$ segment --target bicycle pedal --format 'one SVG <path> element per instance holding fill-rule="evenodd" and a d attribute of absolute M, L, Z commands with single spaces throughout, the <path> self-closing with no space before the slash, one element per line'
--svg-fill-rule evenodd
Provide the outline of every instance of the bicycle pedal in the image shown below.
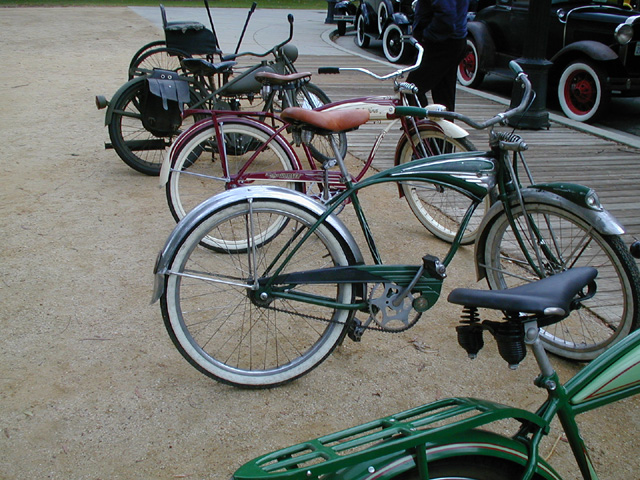
<path fill-rule="evenodd" d="M 361 321 L 355 318 L 348 329 L 347 334 L 352 341 L 356 342 L 360 342 L 364 333 L 366 329 L 363 325 Z"/>

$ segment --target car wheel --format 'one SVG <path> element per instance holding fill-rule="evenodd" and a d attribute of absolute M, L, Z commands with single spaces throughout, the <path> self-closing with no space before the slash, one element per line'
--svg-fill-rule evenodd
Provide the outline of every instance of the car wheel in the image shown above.
<path fill-rule="evenodd" d="M 604 87 L 606 75 L 600 67 L 594 64 L 577 60 L 566 65 L 562 71 L 557 89 L 558 100 L 563 113 L 571 119 L 582 122 L 589 122 L 594 120 L 602 114 L 609 102 L 609 93 Z"/>
<path fill-rule="evenodd" d="M 479 70 L 480 59 L 477 46 L 473 37 L 468 37 L 464 56 L 458 67 L 457 76 L 458 81 L 461 85 L 476 89 L 483 81 L 485 73 Z"/>
<path fill-rule="evenodd" d="M 356 36 L 355 40 L 358 47 L 365 48 L 369 46 L 370 41 L 369 37 L 365 34 L 365 21 L 364 16 L 361 14 L 356 17 Z"/>
<path fill-rule="evenodd" d="M 387 10 L 387 5 L 383 2 L 381 2 L 379 6 L 378 13 L 378 34 L 382 34 L 385 27 L 386 22 L 389 15 L 388 8 Z"/>
<path fill-rule="evenodd" d="M 405 55 L 406 50 L 402 32 L 398 25 L 394 24 L 390 24 L 384 31 L 383 40 L 383 49 L 385 57 L 389 62 L 396 63 L 402 60 Z"/>

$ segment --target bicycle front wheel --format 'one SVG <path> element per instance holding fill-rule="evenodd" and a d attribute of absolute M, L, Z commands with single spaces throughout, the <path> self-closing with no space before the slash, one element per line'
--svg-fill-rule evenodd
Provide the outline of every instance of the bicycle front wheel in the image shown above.
<path fill-rule="evenodd" d="M 254 126 L 229 120 L 221 122 L 219 127 L 222 146 L 218 144 L 215 126 L 212 122 L 196 125 L 184 134 L 193 136 L 180 147 L 179 151 L 172 154 L 177 158 L 171 168 L 166 186 L 166 196 L 174 220 L 179 221 L 191 210 L 206 199 L 227 189 L 249 184 L 277 184 L 286 188 L 302 190 L 302 184 L 290 180 L 291 176 L 283 174 L 281 180 L 262 174 L 278 171 L 291 171 L 296 169 L 297 162 L 285 148 L 275 139 L 270 138 L 273 132 L 265 131 Z"/>
<path fill-rule="evenodd" d="M 289 201 L 254 199 L 221 208 L 208 214 L 179 243 L 171 260 L 161 304 L 165 325 L 177 349 L 199 371 L 221 382 L 236 386 L 257 388 L 274 386 L 291 381 L 307 373 L 323 361 L 343 338 L 354 313 L 314 303 L 303 303 L 291 298 L 264 297 L 256 292 L 258 280 L 269 276 L 274 262 L 282 261 L 279 252 L 290 253 L 292 246 L 317 220 L 317 215 Z M 324 222 L 313 233 L 293 256 L 283 274 L 354 263 L 353 253 L 345 246 L 342 237 Z M 287 284 L 287 295 L 303 294 L 315 300 L 321 299 L 348 304 L 353 302 L 354 288 L 350 283 Z M 268 241 L 258 238 L 243 251 L 234 248 L 218 253 L 199 247 L 202 240 L 209 235 L 225 239 L 230 244 L 246 241 L 246 232 L 267 230 L 271 224 L 286 225 L 279 235 L 270 237 Z"/>
<path fill-rule="evenodd" d="M 619 236 L 602 235 L 582 218 L 571 212 L 555 206 L 537 203 L 526 204 L 526 216 L 520 206 L 512 210 L 514 217 L 514 228 L 504 212 L 493 222 L 488 232 L 482 263 L 487 268 L 487 279 L 491 289 L 500 289 L 513 287 L 578 266 L 590 266 L 598 269 L 597 292 L 592 299 L 582 302 L 583 307 L 572 312 L 569 317 L 541 331 L 541 339 L 549 351 L 567 358 L 579 360 L 591 360 L 638 327 L 639 286 L 640 278 L 637 266 Z M 516 233 L 523 238 L 524 249 L 518 243 Z M 532 238 L 527 222 L 527 218 L 536 237 Z M 534 249 L 537 244 L 541 256 L 539 260 Z"/>
<path fill-rule="evenodd" d="M 159 46 L 161 47 L 145 50 L 137 57 L 132 60 L 129 69 L 129 79 L 138 76 L 151 74 L 153 69 L 172 70 L 170 71 L 182 72 L 181 60 L 191 56 L 188 54 L 179 50 Z"/>
<path fill-rule="evenodd" d="M 452 189 L 438 185 L 422 182 L 403 182 L 402 187 L 407 203 L 418 220 L 436 237 L 451 244 L 460 228 L 464 216 L 471 204 L 471 200 L 464 195 Z M 412 142 L 404 142 L 399 155 L 399 163 L 406 163 L 421 157 L 415 155 L 412 146 L 421 144 L 429 156 L 458 152 L 475 151 L 475 146 L 466 138 L 457 139 L 446 136 L 441 130 L 421 127 L 419 131 L 419 136 L 414 134 Z M 488 196 L 476 209 L 462 237 L 461 244 L 470 244 L 475 241 L 481 221 L 490 204 Z"/>

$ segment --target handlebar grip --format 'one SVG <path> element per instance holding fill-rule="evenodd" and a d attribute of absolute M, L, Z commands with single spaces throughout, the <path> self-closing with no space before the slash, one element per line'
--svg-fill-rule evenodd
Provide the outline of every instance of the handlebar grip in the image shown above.
<path fill-rule="evenodd" d="M 257 2 L 253 2 L 251 7 L 250 12 L 251 14 L 255 11 L 257 6 Z"/>
<path fill-rule="evenodd" d="M 340 68 L 338 67 L 319 67 L 318 70 L 318 74 L 339 74 L 340 72 Z"/>
<path fill-rule="evenodd" d="M 524 72 L 524 71 L 520 65 L 514 60 L 512 60 L 509 62 L 509 66 L 510 68 L 516 75 Z"/>
<path fill-rule="evenodd" d="M 292 24 L 293 24 L 294 20 L 294 18 L 293 14 L 289 13 L 287 17 L 289 23 Z"/>

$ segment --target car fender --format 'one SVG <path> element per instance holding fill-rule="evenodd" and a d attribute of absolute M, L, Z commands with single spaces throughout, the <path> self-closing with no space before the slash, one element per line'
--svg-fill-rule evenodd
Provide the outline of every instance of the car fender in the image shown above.
<path fill-rule="evenodd" d="M 426 456 L 429 463 L 445 459 L 469 457 L 490 457 L 525 467 L 528 456 L 526 446 L 516 440 L 493 433 L 480 430 L 468 430 L 459 434 L 458 439 L 463 437 L 464 441 L 448 443 L 431 443 L 426 445 Z M 325 480 L 391 480 L 415 468 L 416 464 L 415 457 L 404 452 L 376 458 L 339 471 L 333 474 L 325 476 Z M 559 474 L 543 459 L 539 457 L 536 472 L 543 480 L 561 480 Z"/>
<path fill-rule="evenodd" d="M 588 40 L 584 40 L 569 44 L 563 48 L 552 57 L 551 60 L 554 64 L 558 66 L 566 64 L 569 60 L 578 56 L 586 56 L 598 62 L 604 62 L 617 60 L 619 57 L 616 52 L 606 45 L 596 41 Z"/>
<path fill-rule="evenodd" d="M 387 26 L 392 23 L 394 23 L 400 27 L 406 33 L 406 29 L 403 27 L 411 26 L 412 22 L 405 13 L 398 12 L 394 12 L 389 18 L 387 22 Z"/>
<path fill-rule="evenodd" d="M 495 44 L 488 28 L 484 23 L 473 21 L 467 24 L 468 35 L 474 38 L 478 50 L 479 62 L 479 67 L 481 71 L 486 71 L 491 69 L 495 64 L 496 49 Z"/>
<path fill-rule="evenodd" d="M 347 0 L 343 0 L 336 3 L 334 9 L 334 13 L 340 15 L 347 15 L 351 16 L 356 14 L 357 8 L 351 1 Z"/>
<path fill-rule="evenodd" d="M 358 14 L 363 16 L 366 29 L 366 33 L 377 32 L 377 13 L 367 2 L 362 2 L 358 10 Z"/>
<path fill-rule="evenodd" d="M 225 191 L 206 200 L 188 213 L 176 226 L 169 236 L 164 246 L 157 257 L 154 269 L 154 287 L 152 299 L 152 303 L 156 302 L 164 292 L 164 277 L 167 273 L 171 263 L 185 236 L 195 229 L 202 221 L 213 213 L 234 204 L 245 202 L 250 202 L 256 199 L 271 199 L 284 202 L 294 203 L 298 206 L 318 216 L 323 215 L 326 210 L 325 206 L 298 191 L 276 186 L 248 186 Z M 355 239 L 342 221 L 335 215 L 329 215 L 325 221 L 344 241 L 353 254 L 356 263 L 364 263 L 364 259 Z"/>
<path fill-rule="evenodd" d="M 591 190 L 584 186 L 566 183 L 556 183 L 554 184 L 539 184 L 523 189 L 522 194 L 525 205 L 529 203 L 538 203 L 557 207 L 571 212 L 589 223 L 602 235 L 620 235 L 625 232 L 624 228 L 612 214 L 603 208 L 597 209 L 590 208 L 586 203 L 587 195 Z M 480 233 L 475 245 L 475 258 L 476 270 L 478 281 L 486 277 L 486 270 L 484 266 L 484 253 L 490 228 L 500 215 L 504 214 L 504 206 L 503 202 L 496 202 L 485 215 L 478 229 Z"/>

